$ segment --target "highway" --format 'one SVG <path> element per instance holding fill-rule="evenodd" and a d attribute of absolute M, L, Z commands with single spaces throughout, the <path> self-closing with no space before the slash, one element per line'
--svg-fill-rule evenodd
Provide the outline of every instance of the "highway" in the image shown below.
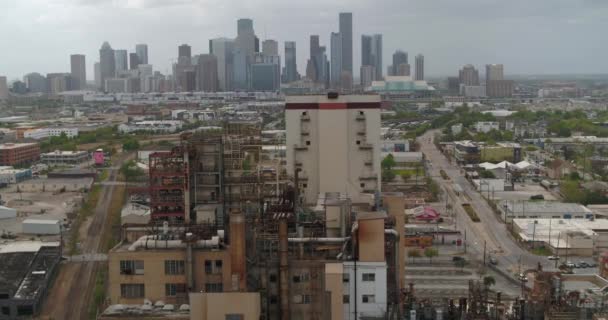
<path fill-rule="evenodd" d="M 483 261 L 484 245 L 485 241 L 487 255 L 492 254 L 498 261 L 497 267 L 503 271 L 512 275 L 517 272 L 536 268 L 539 262 L 545 270 L 554 270 L 554 262 L 550 261 L 545 257 L 534 255 L 519 246 L 515 240 L 509 233 L 505 225 L 482 197 L 465 178 L 461 170 L 456 164 L 450 163 L 446 157 L 439 151 L 433 142 L 434 135 L 440 131 L 430 130 L 417 139 L 421 149 L 429 163 L 427 167 L 430 175 L 440 186 L 448 198 L 447 202 L 451 204 L 455 213 L 456 228 L 466 234 L 467 251 L 473 254 L 479 261 Z M 481 221 L 476 223 L 471 220 L 462 207 L 462 203 L 469 203 L 476 212 Z M 464 191 L 458 195 L 453 188 L 455 183 Z M 442 168 L 450 179 L 445 181 L 439 172 Z"/>

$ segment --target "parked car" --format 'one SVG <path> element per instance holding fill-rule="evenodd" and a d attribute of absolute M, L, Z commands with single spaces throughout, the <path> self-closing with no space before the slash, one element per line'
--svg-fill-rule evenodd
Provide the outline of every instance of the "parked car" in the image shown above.
<path fill-rule="evenodd" d="M 498 259 L 497 261 L 496 257 L 491 256 L 489 259 L 490 263 L 494 265 L 497 265 L 498 263 Z"/>
<path fill-rule="evenodd" d="M 576 265 L 572 262 L 570 261 L 566 261 L 564 265 L 569 268 L 576 268 Z"/>
<path fill-rule="evenodd" d="M 518 277 L 520 281 L 525 282 L 529 281 L 528 280 L 528 279 L 525 275 L 524 273 L 520 273 Z"/>
<path fill-rule="evenodd" d="M 530 196 L 530 200 L 544 200 L 544 195 L 540 194 L 536 194 L 538 195 L 534 195 Z"/>
<path fill-rule="evenodd" d="M 583 261 L 579 261 L 579 263 L 577 264 L 579 268 L 588 268 L 589 266 L 589 264 L 587 262 Z"/>
<path fill-rule="evenodd" d="M 557 256 L 548 256 L 548 260 L 559 260 L 559 257 Z"/>

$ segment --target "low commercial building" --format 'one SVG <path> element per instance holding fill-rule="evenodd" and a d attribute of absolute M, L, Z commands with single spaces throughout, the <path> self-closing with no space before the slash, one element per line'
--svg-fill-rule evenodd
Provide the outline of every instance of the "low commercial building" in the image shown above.
<path fill-rule="evenodd" d="M 4 206 L 0 206 L 0 219 L 8 219 L 15 218 L 17 213 L 17 210 L 12 208 L 9 208 Z"/>
<path fill-rule="evenodd" d="M 459 164 L 475 164 L 480 162 L 480 152 L 479 148 L 476 144 L 471 141 L 465 140 L 467 141 L 458 141 L 454 142 L 454 157 Z"/>
<path fill-rule="evenodd" d="M 0 292 L 0 319 L 32 319 L 39 313 L 51 281 L 53 278 L 61 257 L 61 250 L 59 242 L 22 241 L 17 241 L 0 244 Z"/>
<path fill-rule="evenodd" d="M 49 165 L 72 165 L 79 164 L 85 162 L 90 158 L 88 152 L 84 151 L 63 151 L 55 150 L 57 151 L 46 153 L 41 154 L 41 161 Z"/>
<path fill-rule="evenodd" d="M 4 166 L 0 168 L 0 185 L 9 184 L 13 184 L 21 182 L 31 178 L 32 176 L 32 169 L 15 169 L 10 166 Z"/>
<path fill-rule="evenodd" d="M 61 220 L 45 219 L 27 219 L 22 222 L 22 234 L 41 235 L 57 235 L 61 233 Z"/>
<path fill-rule="evenodd" d="M 381 143 L 381 151 L 384 152 L 391 152 L 389 153 L 398 152 L 409 152 L 410 150 L 410 145 L 408 140 L 383 140 Z"/>
<path fill-rule="evenodd" d="M 484 145 L 480 146 L 480 161 L 485 162 L 493 162 L 508 161 L 514 163 L 522 161 L 522 154 L 521 147 L 518 143 L 506 142 L 500 142 L 493 145 Z"/>
<path fill-rule="evenodd" d="M 487 133 L 493 130 L 499 130 L 499 124 L 498 122 L 488 121 L 481 121 L 475 123 L 474 127 L 477 132 Z"/>
<path fill-rule="evenodd" d="M 62 127 L 48 127 L 46 128 L 40 128 L 30 129 L 23 132 L 23 138 L 28 139 L 41 140 L 50 137 L 58 137 L 64 135 L 68 138 L 74 138 L 78 136 L 79 131 L 77 127 L 72 128 Z"/>
<path fill-rule="evenodd" d="M 207 292 L 193 292 L 189 294 L 190 300 L 190 319 L 204 320 L 225 319 L 252 320 L 258 320 L 261 316 L 261 297 L 259 292 L 225 292 L 221 293 Z"/>
<path fill-rule="evenodd" d="M 518 234 L 521 240 L 527 242 L 541 243 L 547 246 L 555 254 L 561 256 L 565 254 L 583 256 L 591 256 L 608 250 L 608 220 L 602 219 L 593 220 L 577 219 L 572 220 L 564 219 L 514 219 L 513 222 L 514 231 Z"/>
<path fill-rule="evenodd" d="M 18 188 L 21 192 L 82 192 L 90 190 L 93 184 L 94 179 L 90 178 L 67 179 L 57 178 L 50 178 L 46 179 L 35 179 L 19 183 Z"/>
<path fill-rule="evenodd" d="M 501 212 L 501 217 L 505 222 L 510 222 L 514 219 L 591 219 L 595 218 L 595 214 L 589 209 L 582 205 L 574 203 L 564 203 L 556 201 L 512 201 L 504 200 L 499 203 L 498 208 Z"/>
<path fill-rule="evenodd" d="M 155 121 L 151 120 L 149 121 L 144 121 L 134 122 L 127 124 L 122 124 L 118 126 L 118 130 L 122 133 L 128 133 L 142 131 L 154 133 L 172 133 L 176 132 L 181 129 L 182 125 L 182 121 L 174 120 L 161 120 Z"/>
<path fill-rule="evenodd" d="M 40 159 L 40 149 L 38 143 L 6 143 L 4 144 L 0 144 L 0 165 L 5 166 L 11 166 L 31 163 Z"/>

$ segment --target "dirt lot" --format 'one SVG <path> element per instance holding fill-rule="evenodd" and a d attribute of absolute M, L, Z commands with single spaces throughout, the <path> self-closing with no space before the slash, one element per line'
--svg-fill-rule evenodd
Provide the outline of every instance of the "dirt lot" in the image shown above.
<path fill-rule="evenodd" d="M 556 196 L 538 184 L 526 184 L 516 183 L 515 186 L 514 191 L 495 192 L 494 197 L 498 200 L 529 200 L 531 196 L 536 195 L 543 195 L 546 200 L 558 200 Z"/>

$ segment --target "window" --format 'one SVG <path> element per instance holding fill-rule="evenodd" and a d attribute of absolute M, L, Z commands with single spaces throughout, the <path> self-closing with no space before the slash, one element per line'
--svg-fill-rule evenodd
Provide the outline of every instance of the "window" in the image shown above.
<path fill-rule="evenodd" d="M 310 141 L 306 141 L 306 145 L 308 146 L 312 143 Z"/>
<path fill-rule="evenodd" d="M 20 316 L 29 315 L 33 315 L 34 313 L 33 306 L 31 305 L 24 305 L 22 306 L 17 306 L 17 315 Z"/>
<path fill-rule="evenodd" d="M 310 280 L 310 274 L 308 273 L 303 273 L 299 275 L 294 275 L 293 277 L 293 281 L 294 283 L 305 282 Z"/>
<path fill-rule="evenodd" d="M 359 115 L 364 115 L 364 112 L 363 111 L 359 111 Z"/>
<path fill-rule="evenodd" d="M 311 302 L 311 296 L 309 295 L 294 295 L 292 298 L 292 302 L 295 304 L 310 304 Z"/>
<path fill-rule="evenodd" d="M 269 277 L 269 281 L 272 283 L 276 283 L 277 281 L 277 275 L 275 274 L 270 274 Z"/>
<path fill-rule="evenodd" d="M 307 183 L 303 183 L 302 187 L 303 185 L 303 188 L 307 188 Z"/>
<path fill-rule="evenodd" d="M 365 303 L 375 303 L 375 295 L 362 295 L 362 302 Z"/>
<path fill-rule="evenodd" d="M 350 296 L 348 295 L 343 295 L 343 303 L 348 304 L 350 300 Z"/>
<path fill-rule="evenodd" d="M 278 299 L 276 295 L 271 295 L 269 299 L 270 304 L 276 304 L 278 303 Z"/>
<path fill-rule="evenodd" d="M 143 275 L 144 273 L 144 264 L 143 260 L 121 260 L 120 263 L 120 273 L 126 275 Z"/>
<path fill-rule="evenodd" d="M 244 316 L 241 314 L 228 314 L 225 316 L 225 320 L 244 320 Z"/>
<path fill-rule="evenodd" d="M 124 298 L 144 298 L 145 296 L 145 288 L 144 284 L 121 284 L 121 297 Z"/>
<path fill-rule="evenodd" d="M 365 187 L 365 183 L 360 183 L 360 187 L 363 188 Z"/>
<path fill-rule="evenodd" d="M 184 260 L 165 260 L 165 274 L 168 275 L 181 275 L 185 274 L 185 265 Z"/>
<path fill-rule="evenodd" d="M 375 274 L 373 273 L 363 273 L 362 276 L 362 280 L 365 281 L 375 281 Z"/>
<path fill-rule="evenodd" d="M 1 309 L 1 313 L 4 315 L 10 315 L 10 308 L 6 306 L 3 306 Z"/>
<path fill-rule="evenodd" d="M 301 113 L 303 114 L 301 115 L 306 116 L 307 114 L 307 112 L 305 111 Z"/>
<path fill-rule="evenodd" d="M 212 261 L 208 260 L 205 260 L 205 273 L 207 274 L 211 274 L 213 271 L 212 265 Z"/>
<path fill-rule="evenodd" d="M 356 140 L 356 144 L 359 145 L 361 144 L 361 141 L 360 140 Z"/>
<path fill-rule="evenodd" d="M 215 263 L 215 272 L 217 273 L 221 273 L 222 271 L 223 261 L 221 260 L 216 260 Z"/>
<path fill-rule="evenodd" d="M 346 273 L 344 273 L 343 276 L 343 283 L 347 283 L 349 282 L 350 274 Z"/>
<path fill-rule="evenodd" d="M 169 284 L 169 283 L 165 285 L 165 296 L 170 297 L 174 297 L 178 295 L 179 294 L 184 294 L 186 291 L 186 285 L 184 284 Z"/>
<path fill-rule="evenodd" d="M 205 286 L 205 291 L 208 292 L 223 292 L 223 284 L 221 283 L 206 283 Z"/>

